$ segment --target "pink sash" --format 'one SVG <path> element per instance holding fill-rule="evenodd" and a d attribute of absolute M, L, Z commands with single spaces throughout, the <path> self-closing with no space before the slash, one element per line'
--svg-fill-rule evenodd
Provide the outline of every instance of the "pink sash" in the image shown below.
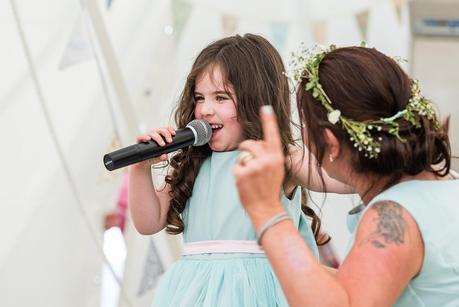
<path fill-rule="evenodd" d="M 216 253 L 239 253 L 260 254 L 264 253 L 263 249 L 254 241 L 230 240 L 216 240 L 214 241 L 201 241 L 186 243 L 184 245 L 183 255 L 211 254 Z"/>

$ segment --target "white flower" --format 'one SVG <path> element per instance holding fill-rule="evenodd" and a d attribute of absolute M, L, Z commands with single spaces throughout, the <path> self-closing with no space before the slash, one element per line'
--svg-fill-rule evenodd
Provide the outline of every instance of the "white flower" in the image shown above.
<path fill-rule="evenodd" d="M 315 53 L 319 53 L 327 51 L 327 47 L 325 45 L 319 44 L 315 44 L 314 47 L 314 51 Z"/>
<path fill-rule="evenodd" d="M 339 110 L 335 110 L 331 112 L 329 112 L 327 118 L 328 116 L 328 121 L 333 124 L 336 124 L 338 122 L 341 115 L 341 112 Z"/>

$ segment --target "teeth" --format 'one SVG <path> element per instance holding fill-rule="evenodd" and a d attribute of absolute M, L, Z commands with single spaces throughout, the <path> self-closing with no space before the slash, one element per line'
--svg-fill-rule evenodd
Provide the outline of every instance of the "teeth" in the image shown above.
<path fill-rule="evenodd" d="M 223 127 L 223 125 L 219 124 L 213 124 L 211 125 L 212 129 L 218 129 Z"/>

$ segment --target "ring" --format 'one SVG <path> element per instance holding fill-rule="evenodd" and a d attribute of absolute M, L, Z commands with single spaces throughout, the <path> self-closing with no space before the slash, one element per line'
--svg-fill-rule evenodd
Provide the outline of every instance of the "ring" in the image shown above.
<path fill-rule="evenodd" d="M 249 161 L 255 157 L 250 152 L 246 151 L 242 151 L 239 156 L 238 158 L 238 162 L 241 164 L 245 164 Z"/>

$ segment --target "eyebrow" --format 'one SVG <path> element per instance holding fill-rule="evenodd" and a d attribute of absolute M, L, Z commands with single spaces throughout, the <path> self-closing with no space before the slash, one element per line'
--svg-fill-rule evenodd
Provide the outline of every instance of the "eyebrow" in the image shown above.
<path fill-rule="evenodd" d="M 214 94 L 223 94 L 231 96 L 231 93 L 230 92 L 222 91 L 215 91 L 211 93 Z M 203 95 L 203 94 L 197 91 L 195 91 L 194 94 L 196 94 Z"/>

